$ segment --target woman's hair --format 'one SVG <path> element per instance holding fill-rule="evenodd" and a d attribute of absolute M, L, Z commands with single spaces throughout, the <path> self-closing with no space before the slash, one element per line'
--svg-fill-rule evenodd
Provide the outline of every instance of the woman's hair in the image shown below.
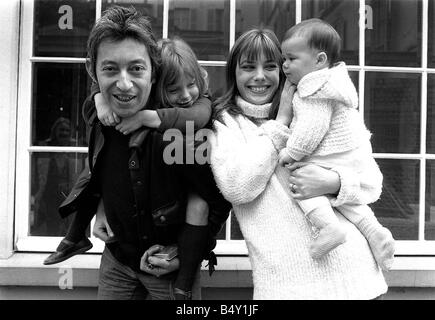
<path fill-rule="evenodd" d="M 302 37 L 306 39 L 309 48 L 325 52 L 329 61 L 329 67 L 331 67 L 340 60 L 341 42 L 341 38 L 335 29 L 328 23 L 320 19 L 315 18 L 311 19 L 305 20 L 287 30 L 282 41 L 283 42 L 288 39 L 294 37 Z"/>
<path fill-rule="evenodd" d="M 163 39 L 157 42 L 161 53 L 161 62 L 156 85 L 156 93 L 159 100 L 166 106 L 170 106 L 167 89 L 170 86 L 176 83 L 183 78 L 190 77 L 194 79 L 199 90 L 199 96 L 203 96 L 207 90 L 207 85 L 204 73 L 206 72 L 199 64 L 196 55 L 188 44 L 180 38 L 176 37 L 171 39 Z"/>
<path fill-rule="evenodd" d="M 236 79 L 236 68 L 242 57 L 246 56 L 247 60 L 256 61 L 263 55 L 268 60 L 274 61 L 278 64 L 280 75 L 280 85 L 274 95 L 272 102 L 272 107 L 269 115 L 269 119 L 275 119 L 278 110 L 280 98 L 280 93 L 284 82 L 285 76 L 282 71 L 281 67 L 283 60 L 279 42 L 274 32 L 268 29 L 260 28 L 254 28 L 242 34 L 235 42 L 227 59 L 226 72 L 226 88 L 225 93 L 214 102 L 212 119 L 221 120 L 222 111 L 226 111 L 232 115 L 243 114 L 243 111 L 236 104 L 235 99 L 239 94 Z"/>

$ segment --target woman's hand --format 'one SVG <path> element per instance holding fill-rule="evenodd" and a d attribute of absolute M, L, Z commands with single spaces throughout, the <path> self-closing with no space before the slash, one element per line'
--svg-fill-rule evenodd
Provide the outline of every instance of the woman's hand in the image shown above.
<path fill-rule="evenodd" d="M 337 194 L 340 188 L 340 180 L 339 176 L 336 172 L 310 163 L 301 162 L 297 162 L 287 167 L 291 172 L 291 175 L 289 179 L 289 184 L 291 193 L 294 198 L 300 200 L 328 194 Z"/>
<path fill-rule="evenodd" d="M 141 258 L 140 265 L 140 269 L 143 271 L 158 277 L 176 270 L 179 268 L 179 259 L 175 258 L 169 261 L 154 256 L 152 255 L 162 250 L 165 247 L 161 245 L 155 245 L 146 250 Z"/>

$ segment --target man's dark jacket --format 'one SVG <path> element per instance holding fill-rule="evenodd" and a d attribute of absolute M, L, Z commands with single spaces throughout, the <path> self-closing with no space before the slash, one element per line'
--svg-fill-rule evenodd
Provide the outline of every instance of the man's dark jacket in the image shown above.
<path fill-rule="evenodd" d="M 222 196 L 215 183 L 209 164 L 180 164 L 166 165 L 163 160 L 163 150 L 170 142 L 162 140 L 163 135 L 156 130 L 141 128 L 132 134 L 129 141 L 129 164 L 130 179 L 134 195 L 136 212 L 132 215 L 132 219 L 137 219 L 137 233 L 140 239 L 137 239 L 140 255 L 152 244 L 169 244 L 177 241 L 178 232 L 185 220 L 185 215 L 187 192 L 194 191 L 208 203 L 209 209 L 209 222 L 211 233 L 210 251 L 214 248 L 216 242 L 214 238 L 228 217 L 231 206 Z M 79 177 L 70 193 L 59 209 L 60 215 L 65 217 L 73 213 L 91 215 L 95 213 L 101 196 L 99 190 L 95 166 L 104 145 L 104 137 L 102 131 L 102 125 L 96 116 L 95 107 L 91 95 L 83 104 L 83 116 L 87 125 L 87 139 L 89 143 L 88 157 L 85 169 Z M 123 261 L 138 270 L 140 256 L 135 256 Z M 140 179 L 137 173 L 140 165 L 145 169 L 145 178 Z"/>

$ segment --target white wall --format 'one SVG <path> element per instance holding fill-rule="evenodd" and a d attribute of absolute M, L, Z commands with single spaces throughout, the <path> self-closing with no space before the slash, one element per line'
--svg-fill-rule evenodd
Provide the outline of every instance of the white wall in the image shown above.
<path fill-rule="evenodd" d="M 14 192 L 15 156 L 16 112 L 17 104 L 17 85 L 19 30 L 19 20 L 20 4 L 19 0 L 7 0 L 0 2 L 0 105 L 0 258 L 6 258 L 12 254 L 13 242 L 12 232 L 13 228 Z"/>

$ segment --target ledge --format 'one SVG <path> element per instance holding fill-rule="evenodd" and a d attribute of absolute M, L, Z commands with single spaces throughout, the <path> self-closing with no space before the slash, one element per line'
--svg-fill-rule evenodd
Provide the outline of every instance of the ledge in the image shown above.
<path fill-rule="evenodd" d="M 85 254 L 76 256 L 62 263 L 48 266 L 43 265 L 42 262 L 48 254 L 36 253 L 16 253 L 7 259 L 0 259 L 0 286 L 58 286 L 61 278 L 67 269 L 73 269 L 73 283 L 75 287 L 96 287 L 98 282 L 98 271 L 101 254 Z M 392 271 L 384 273 L 389 287 L 435 287 L 435 257 L 427 256 L 423 257 L 396 257 Z M 247 256 L 227 256 L 219 255 L 216 271 L 211 278 L 208 274 L 208 267 L 203 263 L 201 274 L 201 285 L 205 288 L 247 288 L 252 287 L 251 265 Z"/>

